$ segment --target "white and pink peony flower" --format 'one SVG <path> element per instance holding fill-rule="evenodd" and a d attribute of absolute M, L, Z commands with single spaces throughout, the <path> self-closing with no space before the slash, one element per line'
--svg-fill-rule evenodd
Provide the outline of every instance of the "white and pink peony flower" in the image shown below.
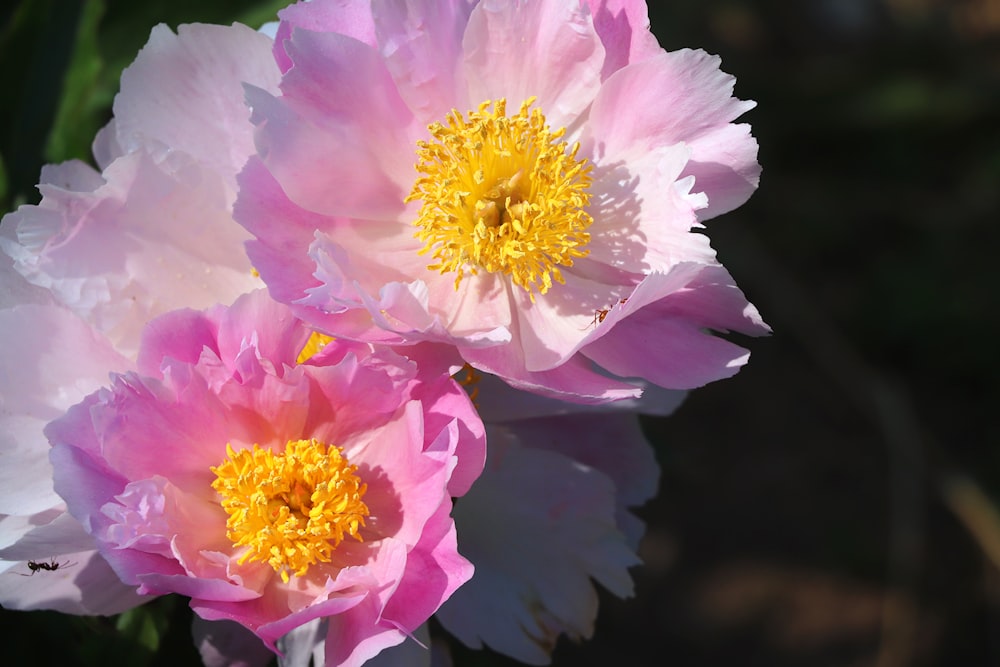
<path fill-rule="evenodd" d="M 24 206 L 4 217 L 0 249 L 14 260 L 14 268 L 31 283 L 48 290 L 57 301 L 100 331 L 123 353 L 134 356 L 142 326 L 153 317 L 179 307 L 201 308 L 230 301 L 240 294 L 261 286 L 242 247 L 249 235 L 232 221 L 232 206 L 236 196 L 236 176 L 254 147 L 242 90 L 245 81 L 266 90 L 276 90 L 279 72 L 269 55 L 271 39 L 237 23 L 231 26 L 183 25 L 176 35 L 163 25 L 154 28 L 147 44 L 123 74 L 121 90 L 114 100 L 114 119 L 99 133 L 93 148 L 101 173 L 78 160 L 43 168 L 39 188 L 43 200 L 36 206 Z"/>
<path fill-rule="evenodd" d="M 279 94 L 248 87 L 258 149 L 241 174 L 235 218 L 255 236 L 248 253 L 273 295 L 313 325 L 343 337 L 396 344 L 432 341 L 453 345 L 465 361 L 520 388 L 585 403 L 634 397 L 639 389 L 619 378 L 638 378 L 671 390 L 689 388 L 736 373 L 749 353 L 712 332 L 764 333 L 768 329 L 717 260 L 706 236 L 696 231 L 704 220 L 741 205 L 755 189 L 758 179 L 757 148 L 748 126 L 732 122 L 754 105 L 733 98 L 733 78 L 719 71 L 719 59 L 698 51 L 664 52 L 649 31 L 645 4 L 637 0 L 482 0 L 340 1 L 314 0 L 281 11 L 274 56 L 283 73 Z"/>
<path fill-rule="evenodd" d="M 164 26 L 155 27 L 146 46 L 122 76 L 122 87 L 114 102 L 115 118 L 100 134 L 93 147 L 101 173 L 78 160 L 42 168 L 41 202 L 6 215 L 0 225 L 0 321 L 5 342 L 0 351 L 0 435 L 4 458 L 0 499 L 0 604 L 13 609 L 49 608 L 76 613 L 111 614 L 140 603 L 130 587 L 122 586 L 94 549 L 93 541 L 68 514 L 53 488 L 43 425 L 107 381 L 108 373 L 133 369 L 142 329 L 150 319 L 174 308 L 226 303 L 261 285 L 241 247 L 248 234 L 231 220 L 237 173 L 254 146 L 242 90 L 243 81 L 274 91 L 281 75 L 271 56 L 271 39 L 244 26 L 190 25 L 174 34 Z M 24 576 L 30 563 L 53 560 L 74 565 L 46 573 L 46 586 Z"/>
<path fill-rule="evenodd" d="M 0 255 L 0 331 L 4 332 L 0 353 L 0 454 L 3 464 L 0 468 L 0 605 L 8 609 L 51 609 L 74 614 L 115 614 L 142 603 L 131 587 L 123 585 L 95 550 L 93 540 L 69 514 L 53 487 L 48 443 L 43 434 L 44 425 L 105 382 L 109 372 L 128 370 L 130 363 L 87 324 L 63 308 L 53 305 L 50 293 L 31 285 L 10 268 L 9 258 Z M 38 562 L 57 567 L 34 575 Z"/>
<path fill-rule="evenodd" d="M 257 291 L 209 311 L 176 311 L 153 321 L 144 335 L 136 372 L 115 375 L 111 386 L 94 393 L 45 428 L 52 446 L 55 488 L 121 579 L 146 595 L 178 593 L 191 597 L 191 607 L 206 620 L 236 620 L 270 646 L 291 630 L 319 618 L 327 619 L 326 662 L 331 665 L 358 665 L 413 633 L 472 573 L 472 565 L 457 552 L 451 497 L 465 494 L 482 469 L 485 453 L 484 429 L 464 390 L 447 375 L 429 374 L 391 350 L 335 340 L 316 346 L 316 337 L 284 307 Z"/>

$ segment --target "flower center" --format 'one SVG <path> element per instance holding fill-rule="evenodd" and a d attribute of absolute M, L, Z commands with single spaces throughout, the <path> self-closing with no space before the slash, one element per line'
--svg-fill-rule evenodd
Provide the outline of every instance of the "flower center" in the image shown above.
<path fill-rule="evenodd" d="M 361 499 L 368 487 L 356 475 L 357 467 L 348 463 L 340 448 L 313 440 L 288 441 L 283 453 L 275 453 L 256 444 L 250 449 L 236 451 L 227 443 L 227 460 L 210 470 L 218 477 L 211 485 L 222 496 L 221 505 L 228 514 L 227 535 L 235 547 L 248 547 L 238 562 L 265 561 L 288 583 L 290 571 L 300 577 L 316 562 L 329 562 L 331 554 L 347 534 L 363 542 L 358 532 L 370 510 Z"/>
<path fill-rule="evenodd" d="M 574 258 L 585 257 L 590 236 L 586 231 L 594 219 L 584 210 L 590 201 L 591 165 L 584 159 L 576 159 L 579 143 L 570 146 L 561 141 L 566 129 L 550 130 L 540 109 L 529 110 L 534 98 L 523 102 L 517 115 L 506 117 L 506 100 L 486 101 L 465 118 L 455 109 L 446 117 L 446 125 L 437 122 L 429 126 L 433 141 L 418 143 L 416 170 L 421 173 L 406 201 L 423 200 L 416 224 L 416 238 L 426 243 L 420 253 L 431 253 L 435 261 L 427 267 L 442 273 L 456 271 L 456 290 L 466 272 L 476 276 L 479 269 L 505 274 L 534 298 L 534 289 L 544 295 L 554 282 L 564 283 L 559 267 L 572 267 Z"/>

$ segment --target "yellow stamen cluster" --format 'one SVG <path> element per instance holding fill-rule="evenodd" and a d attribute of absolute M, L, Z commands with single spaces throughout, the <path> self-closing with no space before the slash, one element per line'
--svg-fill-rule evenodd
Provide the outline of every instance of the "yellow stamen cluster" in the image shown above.
<path fill-rule="evenodd" d="M 362 498 L 368 488 L 356 474 L 357 467 L 349 464 L 338 447 L 326 445 L 314 439 L 287 442 L 284 453 L 277 453 L 254 444 L 253 449 L 235 450 L 227 443 L 227 460 L 210 470 L 218 477 L 211 485 L 221 495 L 221 504 L 227 513 L 227 536 L 236 548 L 247 547 L 238 562 L 265 561 L 288 583 L 289 572 L 301 577 L 313 563 L 331 561 L 331 554 L 347 535 L 363 542 L 359 532 L 369 511 Z"/>
<path fill-rule="evenodd" d="M 319 353 L 324 347 L 336 338 L 317 332 L 313 332 L 300 352 L 297 358 L 296 364 L 302 364 L 312 357 Z"/>
<path fill-rule="evenodd" d="M 474 404 L 479 394 L 479 389 L 478 384 L 483 376 L 473 367 L 467 363 L 452 377 L 468 391 L 470 399 Z"/>
<path fill-rule="evenodd" d="M 442 273 L 456 271 L 456 290 L 466 272 L 475 275 L 479 269 L 505 274 L 534 298 L 534 289 L 544 295 L 554 284 L 564 282 L 559 268 L 572 266 L 575 258 L 585 257 L 590 236 L 586 231 L 594 219 L 584 210 L 590 201 L 591 165 L 576 156 L 580 145 L 560 141 L 566 129 L 550 130 L 540 109 L 529 110 L 534 98 L 523 102 L 517 115 L 506 117 L 506 100 L 486 101 L 465 117 L 455 109 L 446 117 L 446 124 L 436 123 L 429 126 L 433 141 L 418 143 L 416 170 L 421 173 L 406 201 L 423 200 L 418 219 L 416 237 L 426 244 L 420 253 L 431 253 L 435 261 L 427 267 Z"/>

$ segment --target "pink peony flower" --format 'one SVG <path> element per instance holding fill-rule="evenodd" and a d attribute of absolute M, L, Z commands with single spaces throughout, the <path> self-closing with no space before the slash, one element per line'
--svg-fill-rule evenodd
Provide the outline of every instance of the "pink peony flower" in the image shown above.
<path fill-rule="evenodd" d="M 121 579 L 146 595 L 178 593 L 191 597 L 191 607 L 204 619 L 237 621 L 270 645 L 293 629 L 317 618 L 327 618 L 326 664 L 357 665 L 412 634 L 472 573 L 472 567 L 457 551 L 451 497 L 465 494 L 481 470 L 486 448 L 482 425 L 463 389 L 446 375 L 429 375 L 399 354 L 358 343 L 330 341 L 324 345 L 286 309 L 259 292 L 240 297 L 231 307 L 169 313 L 150 324 L 144 336 L 135 372 L 115 376 L 110 387 L 92 394 L 48 426 L 56 489 Z"/>
<path fill-rule="evenodd" d="M 527 664 L 546 664 L 561 635 L 577 640 L 591 637 L 598 609 L 595 581 L 619 597 L 629 597 L 633 590 L 629 569 L 641 563 L 636 553 L 645 526 L 631 511 L 655 496 L 660 469 L 640 428 L 636 414 L 615 404 L 582 410 L 580 405 L 548 406 L 543 398 L 539 410 L 568 408 L 572 413 L 526 416 L 520 404 L 525 396 L 539 399 L 484 378 L 471 385 L 480 409 L 493 416 L 486 426 L 490 444 L 488 461 L 481 476 L 453 510 L 461 553 L 471 559 L 476 569 L 473 578 L 454 593 L 435 615 L 442 626 L 466 645 L 477 650 L 485 645 Z M 322 665 L 324 633 L 318 622 L 301 626 L 281 639 L 279 645 L 286 665 Z M 412 639 L 379 655 L 375 665 L 423 665 L 448 658 L 447 645 L 435 644 L 430 654 Z M 253 643 L 228 640 L 229 654 L 248 655 Z M 501 418 L 503 404 L 512 405 L 508 419 Z"/>
<path fill-rule="evenodd" d="M 536 0 L 415 0 L 411 2 L 315 0 L 283 9 L 274 54 L 283 72 L 279 95 L 248 87 L 258 149 L 241 174 L 235 218 L 255 236 L 247 251 L 274 296 L 312 324 L 341 337 L 398 344 L 432 341 L 454 345 L 465 361 L 520 388 L 586 403 L 636 396 L 638 388 L 617 378 L 639 378 L 664 388 L 685 389 L 734 374 L 749 356 L 745 350 L 712 332 L 764 333 L 768 329 L 717 260 L 700 223 L 743 204 L 758 184 L 757 148 L 748 126 L 732 122 L 754 105 L 733 98 L 733 78 L 719 71 L 719 59 L 699 51 L 664 52 L 649 31 L 645 4 L 636 0 Z"/>
<path fill-rule="evenodd" d="M 231 300 L 260 285 L 241 246 L 248 234 L 231 220 L 237 173 L 254 146 L 241 86 L 244 80 L 266 90 L 276 90 L 280 74 L 270 54 L 272 40 L 244 26 L 182 26 L 176 35 L 164 26 L 155 27 L 146 46 L 122 76 L 122 87 L 114 103 L 115 118 L 100 134 L 93 148 L 101 173 L 78 161 L 44 167 L 41 176 L 42 203 L 6 215 L 0 225 L 0 319 L 5 341 L 0 353 L 0 434 L 5 463 L 0 493 L 0 605 L 18 609 L 50 608 L 74 613 L 113 614 L 141 602 L 130 587 L 123 586 L 94 549 L 93 541 L 69 515 L 52 487 L 49 445 L 42 432 L 43 425 L 107 381 L 108 373 L 132 369 L 142 329 L 151 318 L 177 307 L 202 307 Z M 27 578 L 30 562 L 54 562 L 67 566 Z"/>

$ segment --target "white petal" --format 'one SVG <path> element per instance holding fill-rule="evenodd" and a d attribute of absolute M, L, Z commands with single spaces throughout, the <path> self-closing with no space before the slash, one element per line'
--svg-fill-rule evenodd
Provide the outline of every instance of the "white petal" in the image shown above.
<path fill-rule="evenodd" d="M 499 651 L 529 664 L 544 664 L 561 633 L 577 638 L 590 636 L 598 605 L 591 576 L 620 596 L 632 594 L 627 568 L 639 562 L 616 527 L 614 485 L 606 475 L 557 453 L 521 446 L 512 431 L 496 426 L 489 431 L 490 449 L 486 471 L 454 510 L 460 549 L 477 567 L 473 579 L 457 591 L 437 614 L 444 626 L 465 644 L 476 649 L 484 643 Z"/>
<path fill-rule="evenodd" d="M 139 605 L 149 599 L 137 595 L 133 588 L 122 583 L 101 556 L 95 550 L 66 554 L 46 563 L 55 563 L 56 570 L 37 569 L 33 574 L 28 563 L 13 567 L 0 574 L 0 605 L 7 609 L 26 610 L 49 609 L 66 613 L 86 615 L 108 615 L 115 614 Z"/>
<path fill-rule="evenodd" d="M 48 509 L 62 502 L 52 489 L 51 468 L 48 460 L 49 444 L 42 431 L 46 423 L 91 392 L 106 383 L 110 372 L 121 372 L 129 369 L 130 363 L 111 348 L 110 344 L 78 318 L 63 309 L 52 306 L 26 305 L 0 311 L 0 328 L 4 333 L 4 345 L 0 347 L 0 377 L 3 383 L 3 392 L 0 396 L 0 513 L 28 515 Z"/>

